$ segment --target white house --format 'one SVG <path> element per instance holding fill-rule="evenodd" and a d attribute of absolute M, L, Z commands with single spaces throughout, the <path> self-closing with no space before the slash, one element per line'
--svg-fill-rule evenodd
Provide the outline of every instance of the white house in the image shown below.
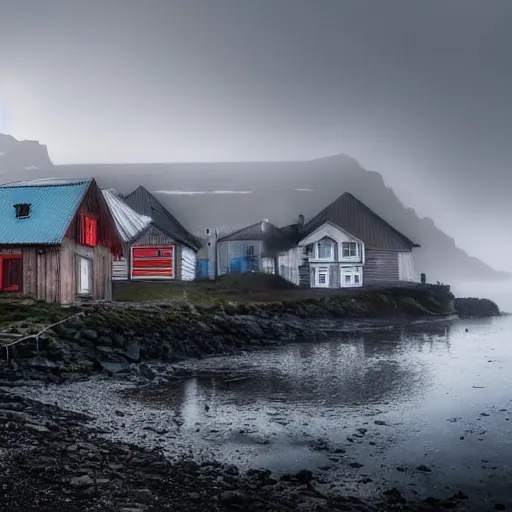
<path fill-rule="evenodd" d="M 299 228 L 298 242 L 287 251 L 282 251 L 278 258 L 279 274 L 294 283 L 312 287 L 323 288 L 361 287 L 365 284 L 389 284 L 401 282 L 415 282 L 420 280 L 414 268 L 413 249 L 420 246 L 411 241 L 351 194 L 345 193 L 328 206 L 307 223 Z"/>

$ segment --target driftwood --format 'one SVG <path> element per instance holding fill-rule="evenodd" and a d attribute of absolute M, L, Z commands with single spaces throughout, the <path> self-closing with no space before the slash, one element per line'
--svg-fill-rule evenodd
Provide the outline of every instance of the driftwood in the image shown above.
<path fill-rule="evenodd" d="M 39 339 L 40 335 L 50 329 L 71 319 L 80 316 L 82 316 L 86 313 L 80 312 L 71 316 L 59 321 L 52 324 L 46 327 L 37 333 L 28 335 L 18 339 L 10 343 L 3 345 L 6 350 L 6 358 L 9 362 L 9 348 L 23 341 L 34 338 L 36 339 L 36 349 L 39 353 Z"/>

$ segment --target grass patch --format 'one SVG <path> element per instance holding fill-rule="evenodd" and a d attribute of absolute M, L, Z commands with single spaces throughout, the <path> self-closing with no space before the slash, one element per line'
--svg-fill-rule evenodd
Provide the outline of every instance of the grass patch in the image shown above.
<path fill-rule="evenodd" d="M 59 321 L 79 311 L 72 308 L 63 308 L 57 305 L 30 299 L 20 299 L 6 298 L 0 300 L 0 331 L 5 329 L 9 326 L 16 324 L 22 328 L 29 325 L 48 325 Z"/>
<path fill-rule="evenodd" d="M 210 280 L 186 282 L 179 281 L 171 282 L 152 282 L 134 281 L 114 282 L 113 287 L 113 297 L 116 301 L 129 302 L 185 301 L 198 304 L 208 304 L 220 302 L 276 302 L 300 300 L 310 298 L 318 298 L 336 295 L 356 293 L 360 290 L 320 289 L 300 289 L 280 276 L 256 273 L 250 273 L 226 275 L 214 281 Z"/>

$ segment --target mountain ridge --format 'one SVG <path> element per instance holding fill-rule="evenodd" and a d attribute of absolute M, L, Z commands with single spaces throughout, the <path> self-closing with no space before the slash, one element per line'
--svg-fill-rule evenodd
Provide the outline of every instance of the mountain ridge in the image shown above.
<path fill-rule="evenodd" d="M 53 163 L 50 159 L 47 147 L 41 144 L 37 141 L 27 140 L 19 141 L 10 135 L 0 134 L 0 173 L 10 172 L 20 170 L 30 170 L 34 168 L 41 169 L 48 169 L 53 167 Z"/>
<path fill-rule="evenodd" d="M 420 218 L 413 208 L 406 207 L 391 188 L 386 186 L 383 176 L 376 171 L 364 169 L 355 159 L 343 153 L 307 161 L 263 162 L 166 163 L 92 164 L 52 165 L 45 145 L 36 149 L 37 141 L 16 141 L 19 146 L 13 151 L 14 139 L 0 136 L 0 153 L 5 152 L 5 140 L 9 141 L 11 151 L 18 159 L 10 165 L 0 162 L 3 182 L 52 176 L 65 177 L 94 176 L 102 188 L 114 188 L 119 194 L 128 194 L 141 184 L 153 193 L 194 235 L 203 237 L 205 228 L 252 224 L 266 217 L 277 226 L 295 222 L 301 213 L 307 221 L 344 192 L 350 192 L 399 231 L 422 246 L 413 253 L 418 271 L 426 273 L 429 280 L 448 282 L 475 278 L 495 280 L 510 278 L 510 273 L 497 271 L 481 260 L 471 256 L 456 246 L 455 240 L 439 229 L 430 217 Z M 179 191 L 195 191 L 191 194 L 184 194 Z"/>

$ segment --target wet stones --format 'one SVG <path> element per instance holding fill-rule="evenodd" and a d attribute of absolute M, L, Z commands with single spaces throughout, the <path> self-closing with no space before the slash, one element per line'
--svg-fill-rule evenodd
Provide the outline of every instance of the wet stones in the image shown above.
<path fill-rule="evenodd" d="M 71 478 L 70 483 L 71 487 L 78 488 L 90 487 L 90 486 L 94 485 L 94 481 L 90 476 L 86 474 L 86 475 Z"/>

